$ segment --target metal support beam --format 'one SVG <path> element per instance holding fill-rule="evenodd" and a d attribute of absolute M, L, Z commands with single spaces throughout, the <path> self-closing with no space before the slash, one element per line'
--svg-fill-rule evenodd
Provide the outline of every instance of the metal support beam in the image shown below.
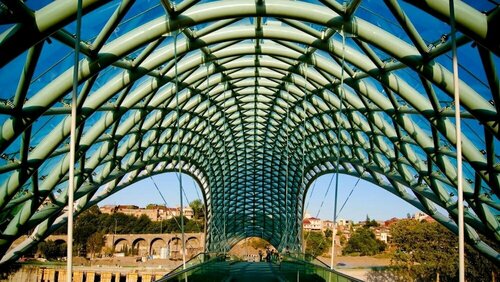
<path fill-rule="evenodd" d="M 66 1 L 64 2 L 53 2 L 38 11 L 29 22 L 20 23 L 0 34 L 0 67 L 2 67 L 10 61 L 37 43 L 43 40 L 58 30 L 75 20 L 77 11 L 77 1 Z M 99 1 L 101 0 L 84 0 L 82 6 L 82 13 L 86 14 L 102 6 L 110 0 Z"/>
<path fill-rule="evenodd" d="M 500 55 L 500 37 L 497 36 L 497 29 L 500 19 L 499 7 L 498 6 L 490 16 L 488 16 L 476 10 L 462 1 L 457 1 L 455 4 L 455 16 L 457 29 L 473 39 L 490 50 L 498 56 Z M 449 21 L 450 15 L 449 0 L 404 0 L 407 2 L 417 7 L 447 23 Z"/>

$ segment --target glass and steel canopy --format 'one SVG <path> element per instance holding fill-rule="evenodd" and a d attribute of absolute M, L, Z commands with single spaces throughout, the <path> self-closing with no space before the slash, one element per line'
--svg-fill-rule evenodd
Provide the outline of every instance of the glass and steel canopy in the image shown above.
<path fill-rule="evenodd" d="M 245 237 L 260 236 L 276 246 L 300 246 L 304 196 L 309 186 L 318 176 L 335 171 L 338 163 L 340 173 L 358 176 L 396 195 L 435 218 L 452 231 L 457 231 L 457 181 L 455 128 L 448 1 L 355 0 L 344 3 L 333 0 L 309 1 L 265 0 L 185 1 L 112 1 L 84 0 L 79 69 L 76 185 L 77 213 L 135 182 L 152 175 L 180 169 L 194 177 L 202 189 L 207 208 L 207 247 L 211 250 L 226 249 Z M 66 215 L 62 213 L 67 204 L 71 96 L 76 25 L 77 1 L 0 1 L 0 249 L 1 263 L 11 261 L 66 222 Z M 498 251 L 485 244 L 478 234 L 498 243 L 500 239 L 499 211 L 500 181 L 500 91 L 497 69 L 500 63 L 499 8 L 495 1 L 468 1 L 455 3 L 461 103 L 466 235 L 468 242 L 491 259 L 500 260 Z M 30 230 L 30 237 L 8 252 L 14 240 Z"/>

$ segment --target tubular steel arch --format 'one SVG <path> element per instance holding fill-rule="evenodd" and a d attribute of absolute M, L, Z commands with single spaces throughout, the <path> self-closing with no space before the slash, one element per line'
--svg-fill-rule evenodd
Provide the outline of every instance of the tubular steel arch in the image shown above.
<path fill-rule="evenodd" d="M 422 210 L 453 231 L 457 231 L 457 186 L 454 113 L 447 1 L 347 1 L 228 0 L 212 1 L 195 0 L 147 2 L 130 0 L 114 1 L 83 0 L 83 36 L 80 46 L 76 183 L 77 213 L 135 182 L 151 175 L 180 169 L 194 177 L 202 189 L 207 209 L 207 250 L 225 250 L 246 237 L 260 237 L 279 247 L 288 245 L 299 249 L 304 197 L 309 186 L 318 176 L 335 171 L 338 156 L 340 173 L 358 176 L 383 188 Z M 69 159 L 70 107 L 73 68 L 69 59 L 75 45 L 74 24 L 77 10 L 75 1 L 40 2 L 36 3 L 2 0 L 0 7 L 0 125 L 0 246 L 1 264 L 12 261 L 67 221 L 63 210 L 67 203 Z M 480 235 L 496 242 L 500 240 L 499 209 L 500 182 L 499 123 L 500 87 L 496 69 L 499 64 L 499 38 L 493 29 L 499 24 L 499 7 L 487 1 L 456 2 L 457 43 L 459 47 L 461 109 L 464 128 L 462 133 L 466 235 L 468 242 L 490 259 L 500 261 L 498 251 L 485 243 Z M 11 249 L 13 240 L 33 229 L 27 240 Z M 345 90 L 342 101 L 338 96 L 342 72 Z M 342 45 L 341 30 L 347 36 L 345 50 Z M 179 36 L 175 47 L 172 33 Z"/>

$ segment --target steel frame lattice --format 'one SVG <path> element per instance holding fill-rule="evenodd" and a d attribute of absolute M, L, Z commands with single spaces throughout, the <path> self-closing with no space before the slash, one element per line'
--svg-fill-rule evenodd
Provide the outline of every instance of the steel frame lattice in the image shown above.
<path fill-rule="evenodd" d="M 133 183 L 150 176 L 179 169 L 192 176 L 201 187 L 207 208 L 207 249 L 226 250 L 245 237 L 259 236 L 276 246 L 300 247 L 303 204 L 308 186 L 319 176 L 333 172 L 338 158 L 340 173 L 358 176 L 383 188 L 422 210 L 453 231 L 457 231 L 456 162 L 452 75 L 446 64 L 451 45 L 446 35 L 430 38 L 419 30 L 416 13 L 446 27 L 449 15 L 448 0 L 412 1 L 408 4 L 390 0 L 375 4 L 386 10 L 395 21 L 382 25 L 379 18 L 368 18 L 364 2 L 357 0 L 342 4 L 335 1 L 237 0 L 215 1 L 185 0 L 179 3 L 165 0 L 153 4 L 133 0 L 111 1 L 83 0 L 84 40 L 79 43 L 82 57 L 79 68 L 77 159 L 75 197 L 77 214 Z M 77 10 L 77 1 L 57 1 L 33 8 L 18 0 L 1 0 L 0 66 L 4 75 L 12 70 L 17 82 L 0 79 L 4 86 L 0 106 L 0 246 L 1 264 L 12 261 L 66 222 L 69 157 L 70 111 L 67 101 L 71 94 L 73 67 L 49 50 L 65 50 L 69 55 L 76 43 L 72 32 Z M 499 213 L 500 180 L 499 83 L 497 70 L 500 38 L 494 28 L 500 25 L 498 5 L 485 14 L 460 1 L 455 7 L 459 50 L 474 52 L 478 60 L 461 60 L 460 87 L 462 120 L 471 125 L 463 134 L 465 218 L 466 241 L 488 257 L 500 262 L 499 253 L 482 241 L 479 234 L 497 242 L 500 238 Z M 10 250 L 13 240 L 31 230 L 29 238 Z M 341 101 L 338 96 L 342 72 L 344 76 L 345 95 Z M 339 34 L 341 29 L 348 37 L 344 53 Z M 174 58 L 176 54 L 179 89 L 175 89 Z M 485 79 L 474 79 L 474 69 L 478 64 Z M 172 35 L 179 31 L 175 55 Z M 93 19 L 102 21 L 102 26 L 90 28 Z M 16 84 L 10 92 L 7 82 Z M 344 72 L 340 61 L 345 56 Z M 400 30 L 396 36 L 390 28 Z"/>

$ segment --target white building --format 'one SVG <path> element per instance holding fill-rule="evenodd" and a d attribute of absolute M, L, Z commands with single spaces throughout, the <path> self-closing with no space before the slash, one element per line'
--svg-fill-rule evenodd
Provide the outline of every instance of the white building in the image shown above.
<path fill-rule="evenodd" d="M 353 221 L 348 219 L 338 219 L 337 221 L 337 225 L 342 226 L 349 226 L 353 224 Z"/>
<path fill-rule="evenodd" d="M 323 224 L 321 219 L 313 217 L 309 217 L 311 218 L 305 218 L 303 221 L 303 229 L 309 231 L 321 231 L 323 227 Z"/>

